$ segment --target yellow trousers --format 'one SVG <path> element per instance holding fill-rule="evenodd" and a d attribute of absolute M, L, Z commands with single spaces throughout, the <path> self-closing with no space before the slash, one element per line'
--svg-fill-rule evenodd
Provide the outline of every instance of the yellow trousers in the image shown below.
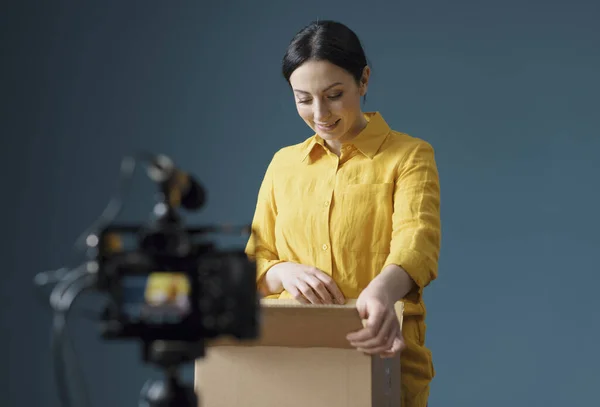
<path fill-rule="evenodd" d="M 401 407 L 427 407 L 428 403 L 429 393 L 429 385 L 425 389 L 415 396 L 411 397 L 410 399 L 405 395 L 402 396 L 402 402 Z"/>

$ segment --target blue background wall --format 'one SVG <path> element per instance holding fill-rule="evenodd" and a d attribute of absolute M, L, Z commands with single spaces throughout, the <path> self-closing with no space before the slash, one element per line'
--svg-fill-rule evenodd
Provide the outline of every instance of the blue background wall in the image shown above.
<path fill-rule="evenodd" d="M 1 304 L 0 406 L 57 406 L 49 350 L 50 315 L 32 297 L 32 278 L 37 272 L 67 263 L 74 238 L 99 214 L 114 191 L 121 156 L 142 148 L 171 155 L 180 166 L 195 173 L 208 190 L 210 200 L 203 211 L 188 217 L 189 223 L 250 222 L 257 190 L 268 161 L 278 148 L 307 138 L 311 132 L 297 116 L 291 95 L 279 72 L 281 57 L 294 32 L 315 18 L 339 19 L 360 35 L 374 70 L 365 110 L 379 110 L 393 127 L 431 142 L 436 149 L 443 191 L 443 243 L 439 278 L 426 292 L 429 314 L 428 344 L 434 353 L 437 376 L 432 387 L 430 406 L 589 406 L 598 404 L 599 275 L 595 251 L 599 245 L 599 137 L 600 7 L 593 1 L 455 1 L 387 2 L 307 1 L 297 2 L 264 1 L 187 2 L 16 2 L 2 11 L 2 142 L 3 224 Z M 136 405 L 139 388 L 157 371 L 141 364 L 138 344 L 102 342 L 93 323 L 76 321 L 72 332 L 95 405 Z M 121 220 L 145 220 L 151 208 L 152 185 L 140 174 Z"/>

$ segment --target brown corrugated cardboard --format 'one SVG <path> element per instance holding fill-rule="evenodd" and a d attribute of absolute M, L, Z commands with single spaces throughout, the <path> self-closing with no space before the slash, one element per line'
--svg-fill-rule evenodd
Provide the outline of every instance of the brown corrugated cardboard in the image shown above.
<path fill-rule="evenodd" d="M 261 336 L 257 341 L 239 342 L 228 340 L 220 340 L 209 344 L 205 358 L 196 361 L 195 384 L 201 407 L 230 407 L 234 406 L 287 407 L 325 406 L 330 407 L 363 407 L 400 406 L 400 356 L 385 360 L 377 356 L 371 357 L 353 349 L 345 338 L 347 334 L 360 329 L 363 325 L 355 306 L 355 300 L 343 305 L 304 305 L 292 300 L 262 300 L 261 319 Z M 399 302 L 395 309 L 402 323 L 403 303 Z"/>

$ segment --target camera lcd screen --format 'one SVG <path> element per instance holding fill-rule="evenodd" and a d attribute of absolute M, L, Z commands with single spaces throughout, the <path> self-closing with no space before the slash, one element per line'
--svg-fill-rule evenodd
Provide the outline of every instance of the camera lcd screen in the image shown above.
<path fill-rule="evenodd" d="M 122 309 L 126 317 L 132 322 L 142 322 L 148 324 L 176 324 L 182 321 L 190 312 L 190 304 L 191 286 L 187 275 L 183 273 L 171 272 L 154 272 L 147 275 L 124 276 L 122 282 Z"/>

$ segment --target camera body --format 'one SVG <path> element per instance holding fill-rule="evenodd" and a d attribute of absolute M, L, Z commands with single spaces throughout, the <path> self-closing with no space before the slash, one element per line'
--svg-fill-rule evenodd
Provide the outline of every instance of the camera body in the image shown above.
<path fill-rule="evenodd" d="M 97 289 L 108 293 L 109 303 L 103 314 L 103 336 L 108 339 L 137 338 L 146 343 L 162 340 L 166 341 L 201 342 L 223 336 L 230 336 L 237 339 L 255 339 L 258 335 L 258 317 L 260 302 L 256 287 L 256 268 L 243 251 L 220 250 L 206 237 L 211 233 L 220 232 L 216 227 L 183 228 L 174 212 L 162 216 L 150 225 L 112 225 L 104 228 L 98 236 L 97 256 L 98 270 Z"/>
<path fill-rule="evenodd" d="M 195 179 L 175 166 L 168 156 L 142 153 L 122 159 L 120 185 L 123 190 L 133 176 L 137 161 L 145 163 L 148 177 L 158 185 L 157 201 L 150 222 L 141 224 L 119 224 L 114 222 L 123 205 L 122 190 L 112 198 L 98 220 L 77 239 L 76 246 L 87 250 L 87 261 L 72 269 L 63 268 L 37 274 L 34 281 L 39 288 L 55 284 L 48 300 L 53 309 L 52 344 L 59 395 L 64 405 L 71 405 L 63 351 L 68 315 L 77 297 L 87 290 L 98 292 L 109 301 L 100 318 L 100 328 L 104 339 L 129 339 L 142 341 L 143 360 L 160 368 L 164 373 L 164 380 L 146 382 L 140 394 L 140 405 L 155 407 L 198 407 L 198 399 L 194 386 L 182 383 L 178 369 L 181 364 L 195 361 L 205 356 L 206 342 L 221 337 L 229 337 L 234 340 L 252 340 L 259 336 L 260 299 L 257 290 L 255 265 L 242 250 L 220 250 L 208 236 L 221 233 L 251 236 L 250 227 L 211 226 L 184 227 L 176 207 L 194 211 L 201 209 L 206 199 L 205 191 Z"/>

